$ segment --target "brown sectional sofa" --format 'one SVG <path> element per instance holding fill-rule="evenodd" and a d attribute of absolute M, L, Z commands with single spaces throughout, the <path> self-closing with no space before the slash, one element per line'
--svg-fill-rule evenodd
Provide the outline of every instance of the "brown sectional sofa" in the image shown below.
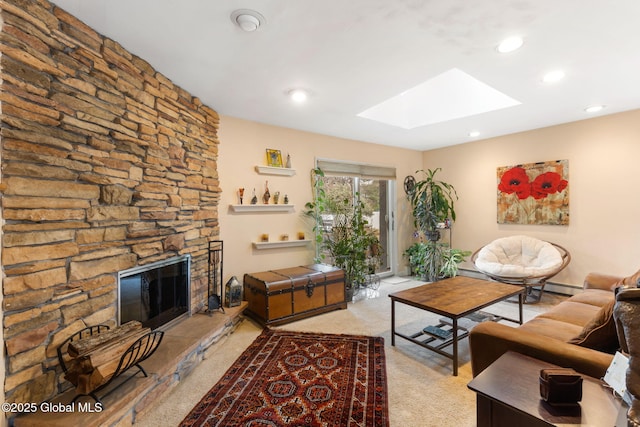
<path fill-rule="evenodd" d="M 510 350 L 517 352 L 564 367 L 571 367 L 577 371 L 596 378 L 601 378 L 610 364 L 619 345 L 612 315 L 615 298 L 614 289 L 620 286 L 637 286 L 640 271 L 634 275 L 624 278 L 596 273 L 589 274 L 585 279 L 583 290 L 554 307 L 516 328 L 503 324 L 491 322 L 482 323 L 473 328 L 469 336 L 469 340 L 473 375 L 477 375 L 506 352 Z"/>

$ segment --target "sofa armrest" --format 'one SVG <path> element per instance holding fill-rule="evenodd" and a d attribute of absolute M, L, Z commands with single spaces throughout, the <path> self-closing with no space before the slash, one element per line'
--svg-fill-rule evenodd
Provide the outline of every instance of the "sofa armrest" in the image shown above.
<path fill-rule="evenodd" d="M 570 367 L 577 371 L 595 378 L 602 378 L 613 359 L 613 355 L 572 344 L 495 322 L 484 322 L 474 327 L 470 332 L 469 339 L 473 376 L 475 377 L 503 354 L 510 350 L 563 367 Z"/>
<path fill-rule="evenodd" d="M 585 278 L 583 286 L 584 289 L 592 289 L 613 290 L 615 286 L 618 282 L 622 280 L 622 277 L 600 273 L 593 272 L 588 274 Z"/>

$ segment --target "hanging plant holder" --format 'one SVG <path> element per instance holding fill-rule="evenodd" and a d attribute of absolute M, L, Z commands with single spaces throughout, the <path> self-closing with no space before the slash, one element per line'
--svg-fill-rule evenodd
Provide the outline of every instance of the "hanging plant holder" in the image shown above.
<path fill-rule="evenodd" d="M 441 235 L 439 230 L 431 230 L 425 232 L 425 236 L 427 240 L 432 242 L 436 242 L 439 240 L 440 240 Z"/>

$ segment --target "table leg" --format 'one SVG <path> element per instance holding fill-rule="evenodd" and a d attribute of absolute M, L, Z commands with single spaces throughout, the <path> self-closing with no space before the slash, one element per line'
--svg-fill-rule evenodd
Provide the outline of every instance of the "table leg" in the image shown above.
<path fill-rule="evenodd" d="M 395 346 L 395 300 L 391 298 L 391 346 Z"/>
<path fill-rule="evenodd" d="M 453 352 L 452 356 L 453 362 L 453 376 L 458 376 L 458 321 L 457 317 L 452 319 L 453 331 Z"/>
<path fill-rule="evenodd" d="M 523 291 L 522 293 L 519 294 L 519 322 L 521 326 L 523 323 L 523 304 L 526 298 L 526 297 Z"/>

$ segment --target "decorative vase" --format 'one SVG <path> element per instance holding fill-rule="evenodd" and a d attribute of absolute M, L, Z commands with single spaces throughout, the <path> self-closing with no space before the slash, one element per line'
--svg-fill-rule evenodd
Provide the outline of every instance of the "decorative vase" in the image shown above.
<path fill-rule="evenodd" d="M 268 204 L 271 196 L 270 193 L 268 186 L 268 181 L 266 181 L 265 184 L 265 191 L 262 198 L 264 204 Z"/>

